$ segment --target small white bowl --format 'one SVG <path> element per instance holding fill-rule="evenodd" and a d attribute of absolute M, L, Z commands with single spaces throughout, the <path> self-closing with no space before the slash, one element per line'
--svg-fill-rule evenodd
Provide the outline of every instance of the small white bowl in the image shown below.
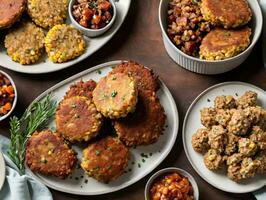
<path fill-rule="evenodd" d="M 72 23 L 76 28 L 81 30 L 86 36 L 91 37 L 96 37 L 101 35 L 111 28 L 116 18 L 117 14 L 117 10 L 115 4 L 113 0 L 109 0 L 110 4 L 111 3 L 113 10 L 113 15 L 111 20 L 109 24 L 108 24 L 104 27 L 100 29 L 94 29 L 86 28 L 80 25 L 74 18 L 72 14 L 73 4 L 78 0 L 70 0 L 68 7 L 68 13 L 70 17 L 70 19 Z"/>
<path fill-rule="evenodd" d="M 2 121 L 8 117 L 13 111 L 16 105 L 17 101 L 17 90 L 15 84 L 13 80 L 8 74 L 1 70 L 0 69 L 0 73 L 4 75 L 4 76 L 10 80 L 12 87 L 13 85 L 14 91 L 15 96 L 13 101 L 11 110 L 6 114 L 2 116 L 0 116 L 0 121 Z"/>
<path fill-rule="evenodd" d="M 252 11 L 252 19 L 250 23 L 252 31 L 252 37 L 251 42 L 247 49 L 241 53 L 236 56 L 224 60 L 210 61 L 204 60 L 194 57 L 188 55 L 184 53 L 175 46 L 168 36 L 166 32 L 167 26 L 167 13 L 169 0 L 161 0 L 159 7 L 159 21 L 162 32 L 162 34 L 164 45 L 169 56 L 178 64 L 184 68 L 191 71 L 202 74 L 218 74 L 226 72 L 231 70 L 235 68 L 245 61 L 251 52 L 254 46 L 258 40 L 260 36 L 262 31 L 263 22 L 262 13 L 258 1 L 251 0 L 247 0 L 249 4 Z"/>
<path fill-rule="evenodd" d="M 151 187 L 155 180 L 157 178 L 165 174 L 172 173 L 172 172 L 176 172 L 185 177 L 188 178 L 189 181 L 193 189 L 193 192 L 194 200 L 198 200 L 199 198 L 199 192 L 197 184 L 195 180 L 189 173 L 182 169 L 178 168 L 170 167 L 171 168 L 167 168 L 160 170 L 150 177 L 150 178 L 146 184 L 145 189 L 145 200 L 151 200 L 150 197 L 150 191 Z"/>

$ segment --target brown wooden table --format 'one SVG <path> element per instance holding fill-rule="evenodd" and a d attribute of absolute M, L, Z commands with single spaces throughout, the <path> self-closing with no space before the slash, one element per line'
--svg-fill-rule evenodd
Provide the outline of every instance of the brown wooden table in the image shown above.
<path fill-rule="evenodd" d="M 256 46 L 249 58 L 238 68 L 230 72 L 221 75 L 209 76 L 201 75 L 190 72 L 178 66 L 169 58 L 164 48 L 161 36 L 161 32 L 158 21 L 158 12 L 159 0 L 132 0 L 132 4 L 128 15 L 124 23 L 119 31 L 113 39 L 99 51 L 82 62 L 65 70 L 43 75 L 30 75 L 18 73 L 3 69 L 13 77 L 18 89 L 18 103 L 14 112 L 15 115 L 21 116 L 25 109 L 32 101 L 36 97 L 42 92 L 57 83 L 79 72 L 98 64 L 113 60 L 123 59 L 128 60 L 135 60 L 153 69 L 166 84 L 172 93 L 177 105 L 180 117 L 180 126 L 177 140 L 170 154 L 159 167 L 154 170 L 154 172 L 162 168 L 173 166 L 179 167 L 188 171 L 195 177 L 199 187 L 200 193 L 200 199 L 204 200 L 211 199 L 217 200 L 228 199 L 250 200 L 255 199 L 251 193 L 243 194 L 232 194 L 221 191 L 213 187 L 206 182 L 193 170 L 184 153 L 181 136 L 182 124 L 186 111 L 191 103 L 197 95 L 207 88 L 215 84 L 226 81 L 241 81 L 254 84 L 266 90 L 266 71 L 263 66 L 262 61 L 260 43 Z M 87 197 L 72 195 L 52 190 L 53 196 L 55 200 L 73 200 L 82 199 L 105 200 L 140 200 L 144 199 L 144 188 L 147 180 L 151 174 L 133 185 L 123 190 L 111 194 L 99 196 L 87 196 Z M 9 128 L 8 120 L 0 123 L 0 134 L 9 136 L 8 130 Z"/>

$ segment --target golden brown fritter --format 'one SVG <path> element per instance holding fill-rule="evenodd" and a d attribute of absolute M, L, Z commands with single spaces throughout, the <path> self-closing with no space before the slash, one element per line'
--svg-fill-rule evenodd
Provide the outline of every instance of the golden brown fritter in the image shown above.
<path fill-rule="evenodd" d="M 200 48 L 200 53 L 199 51 L 200 57 L 201 59 L 212 60 L 221 60 L 229 58 L 237 55 L 243 51 L 248 47 L 250 43 L 251 30 L 249 27 L 245 27 L 240 29 L 234 30 L 228 30 L 220 28 L 216 28 L 210 31 L 203 39 Z"/>
<path fill-rule="evenodd" d="M 125 73 L 135 78 L 138 83 L 138 90 L 140 93 L 147 90 L 156 91 L 159 89 L 158 78 L 158 77 L 154 75 L 153 71 L 147 68 L 142 65 L 132 61 L 128 61 L 130 62 L 125 62 L 117 65 L 112 71 L 111 74 L 118 73 Z"/>
<path fill-rule="evenodd" d="M 148 91 L 143 92 L 139 94 L 139 98 L 137 106 L 135 112 L 130 114 L 126 117 L 114 121 L 114 127 L 119 138 L 122 141 L 128 146 L 143 145 L 147 145 L 156 142 L 162 133 L 163 127 L 165 123 L 166 119 L 166 115 L 164 114 L 164 110 L 159 101 L 155 93 L 156 92 Z"/>
<path fill-rule="evenodd" d="M 205 20 L 210 21 L 213 25 L 218 26 L 222 26 L 227 29 L 230 28 L 235 28 L 246 24 L 251 20 L 252 14 L 247 1 L 245 0 L 202 0 L 201 7 L 201 11 L 203 16 Z"/>
<path fill-rule="evenodd" d="M 57 130 L 63 137 L 71 142 L 82 141 L 87 141 L 96 136 L 101 128 L 102 122 L 102 115 L 97 111 L 95 106 L 91 100 L 85 97 L 76 96 L 74 97 L 68 98 L 61 101 L 57 109 L 56 114 L 56 122 Z"/>
<path fill-rule="evenodd" d="M 127 116 L 127 114 L 134 111 L 138 98 L 137 82 L 131 77 L 126 74 L 122 73 L 116 73 L 114 74 L 110 74 L 107 76 L 102 78 L 98 83 L 96 87 L 93 92 L 93 101 L 98 111 L 102 113 L 106 117 L 113 119 Z"/>
<path fill-rule="evenodd" d="M 116 179 L 122 174 L 124 170 L 127 166 L 129 158 L 129 151 L 117 138 L 113 138 L 109 136 L 89 145 L 83 152 L 83 157 L 81 167 L 86 171 L 87 175 L 96 179 L 99 181 L 107 183 Z"/>
<path fill-rule="evenodd" d="M 65 97 L 63 98 L 68 98 L 76 96 L 82 96 L 86 97 L 90 99 L 92 99 L 92 93 L 95 88 L 97 84 L 94 80 L 91 79 L 91 80 L 85 82 L 82 80 L 70 86 L 70 88 L 66 93 Z"/>
<path fill-rule="evenodd" d="M 56 176 L 62 178 L 64 178 L 70 174 L 73 170 L 75 166 L 77 160 L 75 152 L 65 144 L 64 140 L 55 133 L 54 133 L 49 130 L 44 130 L 40 132 L 36 132 L 29 138 L 26 149 L 26 162 L 29 167 L 32 171 L 44 174 Z"/>
<path fill-rule="evenodd" d="M 25 9 L 26 5 L 26 0 L 1 0 L 0 5 L 0 29 L 3 28 L 7 28 L 9 27 L 17 21 L 21 16 Z"/>

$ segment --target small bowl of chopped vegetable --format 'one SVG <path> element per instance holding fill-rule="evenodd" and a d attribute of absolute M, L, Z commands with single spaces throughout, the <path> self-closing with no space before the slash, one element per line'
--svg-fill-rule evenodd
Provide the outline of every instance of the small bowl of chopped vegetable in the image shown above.
<path fill-rule="evenodd" d="M 113 0 L 71 0 L 69 4 L 68 10 L 70 18 L 74 26 L 82 31 L 86 36 L 91 37 L 95 37 L 101 35 L 107 31 L 113 24 L 116 18 L 117 13 L 115 4 Z"/>
<path fill-rule="evenodd" d="M 15 107 L 17 102 L 17 92 L 16 87 L 11 77 L 6 73 L 0 70 L 0 121 L 2 121 L 8 117 L 11 114 Z"/>
<path fill-rule="evenodd" d="M 185 199 L 198 200 L 199 198 L 199 192 L 197 184 L 193 177 L 187 172 L 186 171 L 179 168 L 175 168 L 171 167 L 172 168 L 166 168 L 159 171 L 152 175 L 148 181 L 145 188 L 145 200 L 158 200 L 163 199 L 167 200 L 174 199 Z"/>

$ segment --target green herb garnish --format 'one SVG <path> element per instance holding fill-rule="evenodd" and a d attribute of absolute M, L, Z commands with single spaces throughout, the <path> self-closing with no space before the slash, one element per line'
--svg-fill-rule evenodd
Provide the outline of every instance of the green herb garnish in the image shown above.
<path fill-rule="evenodd" d="M 96 8 L 97 8 L 97 3 L 94 1 L 89 1 L 88 4 L 89 8 L 93 9 Z"/>
<path fill-rule="evenodd" d="M 11 159 L 18 168 L 21 175 L 25 173 L 25 167 L 24 163 L 25 159 L 25 154 L 26 146 L 28 138 L 32 135 L 33 132 L 39 129 L 44 128 L 51 117 L 54 116 L 56 108 L 56 102 L 51 100 L 51 93 L 41 100 L 33 102 L 26 110 L 20 119 L 15 116 L 10 119 L 10 126 L 11 142 L 8 150 L 8 154 Z"/>
<path fill-rule="evenodd" d="M 100 155 L 100 151 L 98 150 L 96 150 L 95 153 L 96 156 Z"/>
<path fill-rule="evenodd" d="M 112 76 L 112 80 L 116 80 L 116 79 L 115 75 L 113 78 Z"/>
<path fill-rule="evenodd" d="M 111 98 L 112 96 L 113 98 L 117 95 L 117 91 L 114 90 L 111 94 Z"/>

